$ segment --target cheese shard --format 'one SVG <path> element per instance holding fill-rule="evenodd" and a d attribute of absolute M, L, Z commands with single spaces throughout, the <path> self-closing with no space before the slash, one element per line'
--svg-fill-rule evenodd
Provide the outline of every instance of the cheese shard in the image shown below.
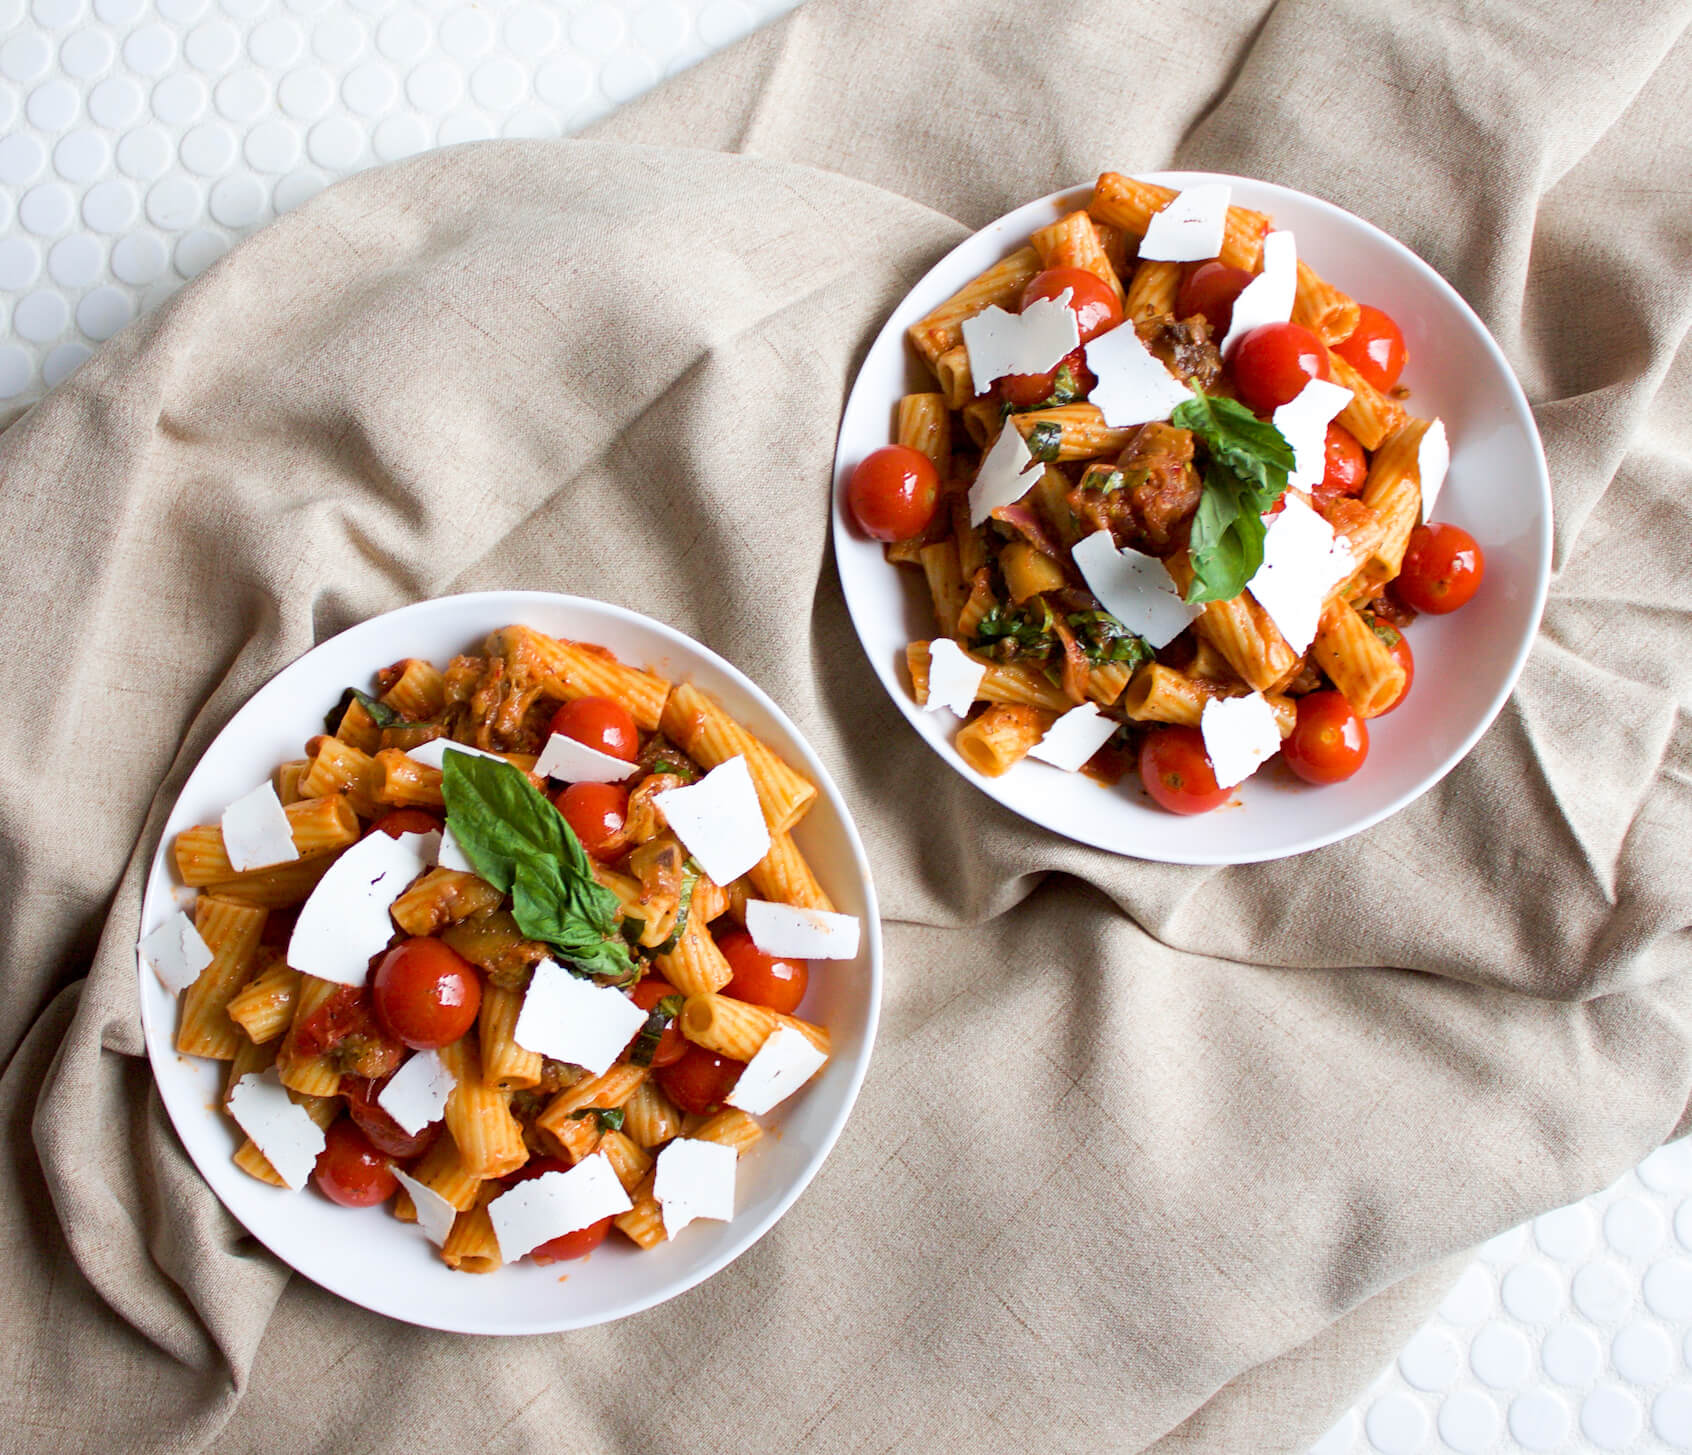
<path fill-rule="evenodd" d="M 441 832 L 439 845 L 434 862 L 439 867 L 474 874 L 478 872 L 464 851 L 449 821 Z"/>
<path fill-rule="evenodd" d="M 748 871 L 770 852 L 771 839 L 745 757 L 738 754 L 715 767 L 696 783 L 658 793 L 654 799 L 683 845 L 717 884 L 728 884 Z"/>
<path fill-rule="evenodd" d="M 977 526 L 987 520 L 995 510 L 1013 504 L 1022 498 L 1040 478 L 1039 468 L 1019 431 L 1007 422 L 982 460 L 968 494 L 971 526 Z"/>
<path fill-rule="evenodd" d="M 1230 327 L 1221 344 L 1221 351 L 1224 357 L 1244 334 L 1264 324 L 1290 321 L 1296 290 L 1297 257 L 1294 236 L 1289 230 L 1269 232 L 1264 238 L 1262 254 L 1262 271 L 1249 282 L 1235 300 Z"/>
<path fill-rule="evenodd" d="M 501 755 L 447 738 L 437 738 L 406 751 L 406 756 L 418 763 L 438 770 L 442 769 L 444 754 L 449 750 L 463 753 L 469 756 L 489 758 L 504 761 Z"/>
<path fill-rule="evenodd" d="M 985 674 L 985 666 L 967 655 L 954 639 L 941 637 L 931 641 L 928 684 L 925 710 L 932 711 L 947 708 L 959 717 L 966 717 L 972 708 Z"/>
<path fill-rule="evenodd" d="M 737 1153 L 732 1147 L 685 1137 L 670 1141 L 657 1157 L 652 1194 L 659 1203 L 667 1237 L 672 1238 L 698 1217 L 726 1221 L 733 1219 Z"/>
<path fill-rule="evenodd" d="M 1208 260 L 1218 256 L 1224 239 L 1231 189 L 1228 184 L 1208 183 L 1182 190 L 1167 206 L 1151 216 L 1138 251 L 1141 260 L 1187 262 Z"/>
<path fill-rule="evenodd" d="M 754 1115 L 763 1115 L 798 1090 L 825 1064 L 828 1058 L 800 1032 L 788 1026 L 779 1026 L 765 1041 L 745 1068 L 725 1099 L 725 1103 Z"/>
<path fill-rule="evenodd" d="M 632 1205 L 605 1153 L 593 1153 L 566 1171 L 549 1172 L 514 1185 L 487 1205 L 502 1259 L 511 1264 L 549 1240 L 590 1226 L 600 1220 L 629 1210 Z"/>
<path fill-rule="evenodd" d="M 432 1188 L 420 1182 L 397 1165 L 393 1165 L 392 1169 L 397 1180 L 410 1196 L 416 1213 L 418 1226 L 437 1247 L 443 1246 L 452 1229 L 458 1212 L 451 1203 Z"/>
<path fill-rule="evenodd" d="M 756 947 L 765 954 L 804 959 L 853 959 L 858 953 L 861 930 L 859 917 L 755 899 L 747 900 L 744 924 Z"/>
<path fill-rule="evenodd" d="M 297 1191 L 305 1186 L 326 1143 L 326 1136 L 302 1106 L 295 1103 L 281 1083 L 278 1071 L 273 1067 L 262 1073 L 243 1075 L 229 1094 L 227 1110 L 289 1188 Z"/>
<path fill-rule="evenodd" d="M 234 871 L 244 872 L 300 859 L 300 854 L 294 842 L 289 821 L 272 783 L 267 781 L 226 807 L 221 819 L 221 830 L 225 850 Z"/>
<path fill-rule="evenodd" d="M 995 379 L 1008 375 L 1041 374 L 1053 369 L 1080 344 L 1078 320 L 1070 305 L 1073 290 L 1065 289 L 1056 298 L 1035 300 L 1014 315 L 993 304 L 962 323 L 961 332 L 968 355 L 975 395 L 986 394 Z"/>
<path fill-rule="evenodd" d="M 1080 541 L 1071 552 L 1076 565 L 1103 608 L 1155 649 L 1161 649 L 1187 628 L 1200 613 L 1200 607 L 1185 603 L 1162 561 L 1128 547 L 1119 551 L 1110 532 L 1102 529 Z"/>
<path fill-rule="evenodd" d="M 378 1104 L 408 1134 L 414 1136 L 443 1116 L 447 1100 L 455 1085 L 455 1079 L 436 1051 L 431 1049 L 416 1052 L 394 1073 L 377 1097 Z"/>
<path fill-rule="evenodd" d="M 342 984 L 361 987 L 367 979 L 369 959 L 387 947 L 396 932 L 388 908 L 438 856 L 439 833 L 404 833 L 396 840 L 383 833 L 372 833 L 343 852 L 313 890 L 300 911 L 288 945 L 287 964 L 300 972 Z"/>
<path fill-rule="evenodd" d="M 1421 495 L 1421 516 L 1424 524 L 1430 519 L 1433 506 L 1447 475 L 1450 461 L 1450 449 L 1446 430 L 1442 420 L 1436 417 L 1425 431 L 1418 445 L 1418 467 Z"/>
<path fill-rule="evenodd" d="M 539 776 L 558 779 L 568 782 L 616 783 L 641 770 L 637 764 L 593 748 L 567 735 L 555 732 L 551 734 L 535 766 L 535 771 Z"/>
<path fill-rule="evenodd" d="M 153 970 L 165 988 L 173 994 L 179 993 L 193 983 L 204 969 L 211 964 L 214 956 L 187 915 L 177 909 L 139 942 L 138 949 L 142 958 Z"/>
<path fill-rule="evenodd" d="M 1326 438 L 1328 425 L 1354 397 L 1351 390 L 1327 380 L 1310 379 L 1292 400 L 1274 409 L 1271 422 L 1283 436 L 1295 457 L 1295 466 L 1288 476 L 1288 486 L 1309 491 L 1323 479 L 1326 467 Z"/>
<path fill-rule="evenodd" d="M 1132 323 L 1125 323 L 1089 341 L 1085 351 L 1086 363 L 1098 380 L 1089 395 L 1089 401 L 1100 408 L 1107 426 L 1128 427 L 1168 419 L 1176 407 L 1194 396 L 1186 384 L 1173 376 L 1139 337 Z"/>
<path fill-rule="evenodd" d="M 1307 652 L 1316 635 L 1321 611 L 1329 592 L 1355 565 L 1347 542 L 1337 537 L 1329 523 L 1298 496 L 1288 494 L 1282 511 L 1267 522 L 1262 563 L 1247 587 L 1298 655 Z"/>
<path fill-rule="evenodd" d="M 1219 787 L 1231 788 L 1252 774 L 1261 764 L 1280 750 L 1281 738 L 1274 710 L 1260 692 L 1229 698 L 1212 698 L 1206 702 L 1201 715 L 1201 734 Z"/>
<path fill-rule="evenodd" d="M 1071 709 L 1056 720 L 1030 751 L 1029 755 L 1068 772 L 1077 772 L 1109 740 L 1120 724 L 1101 714 L 1094 703 L 1089 702 Z"/>
<path fill-rule="evenodd" d="M 644 1025 L 649 1015 L 618 989 L 575 976 L 555 961 L 546 959 L 537 964 L 526 992 L 512 1036 L 519 1046 L 538 1054 L 582 1067 L 594 1075 L 604 1074 Z"/>

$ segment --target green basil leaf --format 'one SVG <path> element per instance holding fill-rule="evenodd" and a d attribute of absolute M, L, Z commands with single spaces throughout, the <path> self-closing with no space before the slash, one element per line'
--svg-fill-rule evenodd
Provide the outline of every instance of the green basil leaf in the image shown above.
<path fill-rule="evenodd" d="M 1206 467 L 1204 489 L 1192 526 L 1189 548 L 1194 577 L 1185 598 L 1191 604 L 1231 599 L 1240 593 L 1262 564 L 1265 531 L 1257 492 L 1237 475 L 1213 461 Z"/>
<path fill-rule="evenodd" d="M 355 701 L 361 703 L 378 728 L 388 728 L 401 722 L 402 718 L 397 711 L 368 694 L 356 688 L 348 687 L 343 692 L 337 703 L 324 717 L 325 732 L 332 735 L 338 732 L 346 712 Z"/>
<path fill-rule="evenodd" d="M 608 1108 L 586 1107 L 569 1113 L 571 1119 L 584 1120 L 590 1117 L 596 1119 L 599 1132 L 621 1131 L 625 1122 L 625 1112 L 623 1108 Z"/>
<path fill-rule="evenodd" d="M 1239 402 L 1224 397 L 1199 394 L 1177 406 L 1170 417 L 1174 426 L 1190 430 L 1206 447 L 1211 457 L 1266 495 L 1261 508 L 1268 509 L 1285 489 L 1287 473 L 1294 467 L 1294 455 L 1283 435 L 1272 423 L 1261 420 Z"/>
<path fill-rule="evenodd" d="M 695 892 L 702 870 L 695 860 L 690 857 L 684 863 L 679 908 L 670 934 L 664 942 L 652 950 L 653 955 L 671 953 L 685 932 Z"/>
<path fill-rule="evenodd" d="M 630 1050 L 630 1063 L 639 1066 L 650 1066 L 663 1032 L 680 1012 L 685 998 L 678 993 L 662 997 L 653 1008 Z"/>
<path fill-rule="evenodd" d="M 1047 420 L 1038 422 L 1030 429 L 1025 441 L 1034 460 L 1045 463 L 1054 463 L 1058 460 L 1063 434 L 1062 426 L 1055 422 Z"/>

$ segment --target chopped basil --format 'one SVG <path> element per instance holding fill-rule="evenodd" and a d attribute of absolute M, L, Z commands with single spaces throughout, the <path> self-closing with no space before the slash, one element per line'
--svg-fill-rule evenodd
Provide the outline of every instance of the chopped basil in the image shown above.
<path fill-rule="evenodd" d="M 690 857 L 683 864 L 683 878 L 677 915 L 668 938 L 653 950 L 654 955 L 672 952 L 685 931 L 695 892 L 702 870 L 695 860 Z"/>
<path fill-rule="evenodd" d="M 400 723 L 402 719 L 397 711 L 368 694 L 356 688 L 348 687 L 343 692 L 337 703 L 324 717 L 325 732 L 332 735 L 338 732 L 347 711 L 355 701 L 361 704 L 378 728 L 388 728 Z"/>
<path fill-rule="evenodd" d="M 1054 421 L 1047 420 L 1036 423 L 1029 432 L 1025 441 L 1033 459 L 1038 462 L 1053 463 L 1058 460 L 1063 436 L 1062 426 Z"/>
<path fill-rule="evenodd" d="M 652 1009 L 646 1022 L 637 1036 L 629 1055 L 631 1064 L 643 1067 L 650 1065 L 664 1031 L 680 1012 L 684 1003 L 684 997 L 678 994 L 662 997 Z"/>
<path fill-rule="evenodd" d="M 994 650 L 1001 657 L 1048 654 L 1056 644 L 1050 628 L 1050 609 L 1041 598 L 1040 603 L 1043 615 L 1038 619 L 1028 612 L 996 603 L 985 612 L 977 624 L 970 645 Z"/>
<path fill-rule="evenodd" d="M 1091 664 L 1121 663 L 1132 669 L 1152 659 L 1153 654 L 1145 641 L 1108 612 L 1098 610 L 1069 614 L 1066 619 L 1071 627 L 1082 650 Z"/>
<path fill-rule="evenodd" d="M 608 1108 L 586 1107 L 569 1113 L 570 1119 L 581 1120 L 594 1118 L 601 1133 L 622 1130 L 625 1120 L 625 1112 L 623 1108 Z"/>
<path fill-rule="evenodd" d="M 1059 407 L 1073 403 L 1081 397 L 1081 387 L 1074 373 L 1068 364 L 1064 364 L 1057 371 L 1053 381 L 1052 392 L 1040 407 Z"/>

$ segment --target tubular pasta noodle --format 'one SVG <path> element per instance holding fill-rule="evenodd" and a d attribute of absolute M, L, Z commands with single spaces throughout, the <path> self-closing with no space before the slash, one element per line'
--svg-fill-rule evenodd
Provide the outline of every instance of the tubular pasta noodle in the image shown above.
<path fill-rule="evenodd" d="M 295 847 L 302 856 L 350 845 L 360 833 L 357 815 L 345 796 L 335 794 L 299 800 L 284 807 Z M 249 874 L 272 873 L 279 865 L 238 875 L 230 862 L 223 841 L 220 824 L 196 826 L 179 832 L 173 846 L 173 855 L 184 884 L 198 888 L 221 882 L 247 878 Z"/>
<path fill-rule="evenodd" d="M 1041 259 L 1042 268 L 1075 267 L 1091 273 L 1109 286 L 1118 303 L 1124 302 L 1124 288 L 1116 267 L 1101 242 L 1094 222 L 1085 211 L 1076 211 L 1034 232 L 1031 240 Z"/>
<path fill-rule="evenodd" d="M 221 1060 L 232 1060 L 244 1038 L 227 1013 L 227 1005 L 251 975 L 268 911 L 203 893 L 196 897 L 194 918 L 196 929 L 214 957 L 184 993 L 177 1047 L 179 1053 Z"/>
<path fill-rule="evenodd" d="M 1152 215 L 1161 210 L 1178 195 L 1175 189 L 1141 181 L 1108 171 L 1099 177 L 1086 211 L 1097 221 L 1119 227 L 1136 238 L 1143 237 Z M 1271 220 L 1265 214 L 1233 205 L 1228 210 L 1223 242 L 1218 257 L 1226 265 L 1255 273 L 1260 262 L 1263 238 L 1269 230 Z"/>
<path fill-rule="evenodd" d="M 776 1027 L 785 1025 L 798 1030 L 826 1055 L 830 1050 L 830 1036 L 825 1028 L 767 1008 L 715 994 L 698 994 L 687 997 L 677 1023 L 687 1039 L 719 1054 L 736 1060 L 749 1061 Z"/>
<path fill-rule="evenodd" d="M 992 704 L 963 726 L 956 735 L 955 745 L 959 753 L 972 768 L 986 776 L 997 778 L 1023 759 L 1040 740 L 1055 719 L 1054 714 L 1024 705 Z"/>
<path fill-rule="evenodd" d="M 909 337 L 917 352 L 932 369 L 942 354 L 962 344 L 961 323 L 993 305 L 1015 312 L 1024 287 L 1041 269 L 1039 254 L 1032 246 L 1020 249 L 984 272 L 910 328 Z"/>

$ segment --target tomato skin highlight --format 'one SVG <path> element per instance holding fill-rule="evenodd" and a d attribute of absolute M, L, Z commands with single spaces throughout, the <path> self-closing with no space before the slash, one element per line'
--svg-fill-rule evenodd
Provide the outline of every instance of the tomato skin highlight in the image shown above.
<path fill-rule="evenodd" d="M 1283 743 L 1282 755 L 1294 773 L 1309 783 L 1323 785 L 1342 781 L 1354 775 L 1367 759 L 1369 740 L 1367 727 L 1339 691 L 1319 691 L 1297 699 L 1297 722 L 1293 732 Z"/>
<path fill-rule="evenodd" d="M 1177 296 L 1176 315 L 1182 319 L 1202 314 L 1208 322 L 1213 337 L 1219 344 L 1230 327 L 1234 304 L 1239 294 L 1251 280 L 1252 274 L 1212 260 L 1200 264 L 1189 272 L 1183 281 Z"/>
<path fill-rule="evenodd" d="M 649 1064 L 654 1071 L 673 1064 L 686 1053 L 688 1044 L 675 1021 L 664 1028 Z M 630 996 L 641 1009 L 651 1012 L 664 997 L 677 994 L 676 988 L 660 975 L 646 975 L 635 986 Z M 638 1031 L 630 1044 L 639 1039 Z"/>
<path fill-rule="evenodd" d="M 1362 446 L 1352 433 L 1337 423 L 1329 423 L 1324 444 L 1324 475 L 1312 493 L 1317 499 L 1359 495 L 1366 481 L 1367 463 Z"/>
<path fill-rule="evenodd" d="M 481 999 L 481 981 L 475 969 L 444 942 L 429 937 L 413 937 L 386 951 L 370 983 L 378 1020 L 393 1036 L 414 1050 L 437 1049 L 462 1037 L 474 1023 Z"/>
<path fill-rule="evenodd" d="M 661 1088 L 674 1104 L 683 1111 L 701 1114 L 714 1112 L 731 1091 L 747 1063 L 720 1056 L 699 1045 L 690 1043 L 682 1057 L 658 1072 L 656 1078 Z"/>
<path fill-rule="evenodd" d="M 1241 337 L 1228 358 L 1240 400 L 1262 416 L 1295 398 L 1311 379 L 1328 379 L 1331 371 L 1324 346 L 1311 331 L 1293 323 L 1272 323 L 1259 326 Z"/>
<path fill-rule="evenodd" d="M 619 703 L 606 697 L 584 696 L 563 703 L 554 714 L 549 726 L 549 733 L 563 735 L 608 755 L 633 763 L 638 756 L 640 746 L 637 727 L 630 713 Z"/>
<path fill-rule="evenodd" d="M 629 846 L 626 831 L 628 791 L 619 784 L 583 783 L 570 784 L 555 797 L 555 804 L 589 855 L 603 863 L 609 863 L 621 857 Z"/>
<path fill-rule="evenodd" d="M 764 1006 L 784 1014 L 791 1014 L 801 1002 L 808 984 L 809 961 L 770 955 L 758 949 L 751 936 L 745 931 L 733 931 L 720 936 L 717 943 L 735 974 L 720 993 L 745 1002 Z"/>
<path fill-rule="evenodd" d="M 1402 562 L 1401 571 L 1392 588 L 1398 599 L 1418 612 L 1439 615 L 1455 611 L 1470 602 L 1486 574 L 1484 552 L 1471 535 L 1455 525 L 1432 522 L 1413 528 Z"/>
<path fill-rule="evenodd" d="M 346 1207 L 369 1207 L 384 1202 L 397 1191 L 398 1183 L 386 1159 L 350 1119 L 344 1117 L 333 1122 L 327 1130 L 325 1149 L 319 1154 L 312 1177 L 321 1192 L 332 1201 Z"/>
<path fill-rule="evenodd" d="M 1068 306 L 1076 316 L 1081 345 L 1123 322 L 1122 308 L 1110 286 L 1094 274 L 1080 268 L 1063 266 L 1046 269 L 1029 281 L 1022 294 L 1021 307 L 1024 311 L 1033 302 L 1056 298 L 1067 289 L 1071 295 Z"/>
<path fill-rule="evenodd" d="M 1166 810 L 1180 815 L 1193 815 L 1213 810 L 1229 799 L 1233 790 L 1219 787 L 1198 728 L 1170 725 L 1151 730 L 1142 745 L 1139 764 L 1142 781 L 1149 794 Z"/>
<path fill-rule="evenodd" d="M 1395 321 L 1382 310 L 1365 304 L 1360 306 L 1360 320 L 1352 334 L 1333 347 L 1334 352 L 1344 359 L 1370 384 L 1379 391 L 1386 392 L 1396 385 L 1407 360 L 1407 352 L 1402 333 Z"/>
<path fill-rule="evenodd" d="M 420 808 L 408 807 L 391 810 L 375 820 L 365 831 L 362 837 L 367 838 L 372 834 L 379 831 L 396 840 L 406 833 L 424 833 L 440 830 L 444 824 L 443 817 Z"/>
<path fill-rule="evenodd" d="M 874 539 L 889 542 L 917 537 L 930 523 L 938 501 L 939 485 L 937 472 L 928 457 L 904 445 L 892 444 L 873 451 L 855 466 L 848 485 L 847 503 L 860 528 Z"/>
<path fill-rule="evenodd" d="M 603 1242 L 613 1224 L 613 1218 L 608 1216 L 584 1228 L 560 1235 L 537 1246 L 526 1255 L 538 1265 L 545 1266 L 586 1256 Z M 522 1168 L 501 1180 L 507 1189 L 550 1172 L 564 1172 L 570 1170 L 570 1164 L 557 1157 L 532 1157 Z"/>

